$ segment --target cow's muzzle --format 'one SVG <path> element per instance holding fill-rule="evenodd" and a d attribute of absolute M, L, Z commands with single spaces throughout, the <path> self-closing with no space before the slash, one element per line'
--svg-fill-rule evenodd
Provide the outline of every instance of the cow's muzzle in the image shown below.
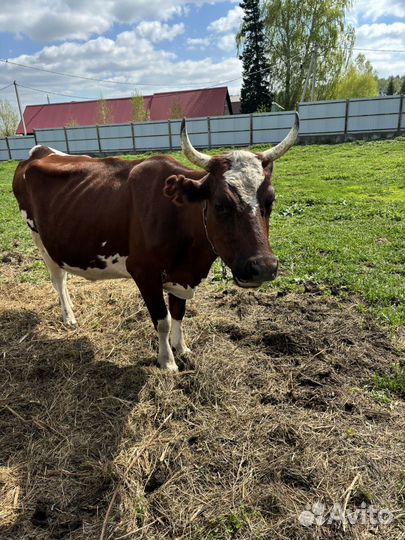
<path fill-rule="evenodd" d="M 238 261 L 233 274 L 236 284 L 242 287 L 258 287 L 263 283 L 267 281 L 271 281 L 276 278 L 278 266 L 278 259 L 274 256 L 267 257 L 259 257 L 251 258 L 244 262 Z"/>

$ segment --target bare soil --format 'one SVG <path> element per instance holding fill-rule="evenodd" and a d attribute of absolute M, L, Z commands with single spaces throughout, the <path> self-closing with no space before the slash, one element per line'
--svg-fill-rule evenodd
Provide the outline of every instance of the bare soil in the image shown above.
<path fill-rule="evenodd" d="M 401 490 L 403 447 L 403 401 L 399 398 L 380 400 L 368 389 L 376 372 L 382 375 L 401 358 L 391 339 L 356 309 L 356 302 L 346 304 L 311 287 L 303 295 L 283 295 L 205 284 L 188 305 L 185 325 L 191 357 L 177 359 L 182 371 L 176 375 L 165 374 L 156 367 L 157 343 L 144 303 L 130 280 L 92 284 L 74 278 L 68 282 L 79 326 L 72 331 L 63 327 L 56 295 L 50 285 L 4 284 L 0 286 L 0 539 L 202 539 L 234 539 L 403 538 L 403 494 Z M 371 505 L 392 512 L 392 522 L 378 525 L 367 520 L 343 527 L 341 522 L 302 524 L 302 511 L 315 515 L 321 507 L 324 518 L 337 502 L 349 512 Z"/>

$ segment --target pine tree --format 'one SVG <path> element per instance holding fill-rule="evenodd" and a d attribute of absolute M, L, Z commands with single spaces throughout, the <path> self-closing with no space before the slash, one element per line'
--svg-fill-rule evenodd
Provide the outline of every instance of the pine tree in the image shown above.
<path fill-rule="evenodd" d="M 387 93 L 385 94 L 390 96 L 395 94 L 394 80 L 395 79 L 391 76 L 389 80 L 386 92 Z"/>
<path fill-rule="evenodd" d="M 405 94 L 405 77 L 402 78 L 401 88 L 400 86 L 400 92 L 398 93 L 402 94 Z"/>
<path fill-rule="evenodd" d="M 240 57 L 243 64 L 243 79 L 241 91 L 241 113 L 248 113 L 265 110 L 270 111 L 271 109 L 272 99 L 269 82 L 270 78 L 269 65 L 265 53 L 264 28 L 260 13 L 259 0 L 242 0 L 240 6 L 245 12 L 241 28 L 240 37 L 242 44 L 242 51 Z"/>

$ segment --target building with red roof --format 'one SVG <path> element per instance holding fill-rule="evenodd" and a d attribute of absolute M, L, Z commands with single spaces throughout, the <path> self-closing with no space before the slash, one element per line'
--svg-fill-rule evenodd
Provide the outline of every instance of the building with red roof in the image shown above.
<path fill-rule="evenodd" d="M 24 117 L 27 134 L 32 134 L 35 129 L 48 128 L 58 128 L 75 126 L 94 125 L 103 123 L 114 124 L 126 123 L 134 121 L 133 108 L 133 101 L 131 97 L 123 98 L 74 102 L 33 105 L 29 105 L 25 108 Z M 170 118 L 181 117 L 191 118 L 195 117 L 218 116 L 233 114 L 232 106 L 227 87 L 159 93 L 143 97 L 145 110 L 149 120 L 166 120 Z M 21 121 L 17 129 L 17 134 L 24 133 Z M 100 120 L 100 108 L 104 108 L 104 120 Z"/>

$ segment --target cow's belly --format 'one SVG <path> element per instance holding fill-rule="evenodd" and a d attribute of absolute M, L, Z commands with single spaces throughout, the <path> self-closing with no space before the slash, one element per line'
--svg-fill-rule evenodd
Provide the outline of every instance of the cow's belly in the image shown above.
<path fill-rule="evenodd" d="M 61 266 L 67 272 L 93 281 L 97 280 L 130 278 L 131 277 L 127 270 L 126 265 L 127 256 L 121 256 L 117 254 L 107 257 L 100 255 L 96 258 L 106 267 L 102 268 L 90 266 L 83 268 L 67 265 L 69 264 L 63 262 Z"/>

